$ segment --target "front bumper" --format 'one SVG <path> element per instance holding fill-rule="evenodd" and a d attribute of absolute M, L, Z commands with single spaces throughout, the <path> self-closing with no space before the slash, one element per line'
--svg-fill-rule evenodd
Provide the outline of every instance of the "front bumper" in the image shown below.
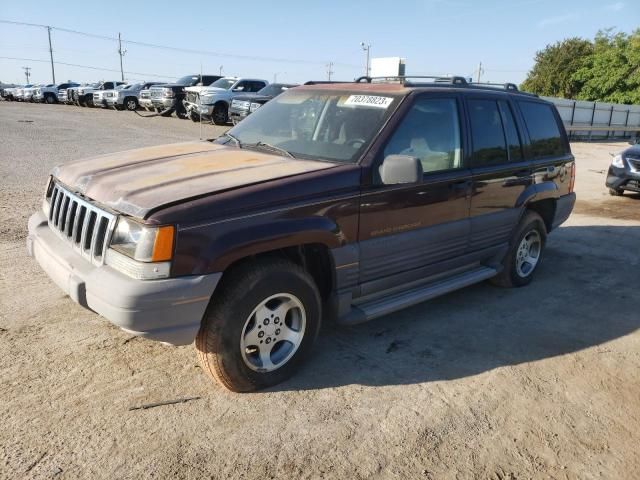
<path fill-rule="evenodd" d="M 194 112 L 203 117 L 209 117 L 212 115 L 214 106 L 213 105 L 203 104 L 201 105 L 185 101 L 183 103 L 185 108 L 187 112 Z"/>
<path fill-rule="evenodd" d="M 607 174 L 606 185 L 609 188 L 617 190 L 627 190 L 636 192 L 640 192 L 640 172 L 633 171 L 629 168 L 621 168 L 610 166 Z"/>
<path fill-rule="evenodd" d="M 234 125 L 238 123 L 248 116 L 250 113 L 248 109 L 238 109 L 230 106 L 229 111 L 229 118 Z"/>
<path fill-rule="evenodd" d="M 147 109 L 149 109 L 153 108 L 153 105 L 151 99 L 145 98 L 141 98 L 140 97 L 139 102 L 140 107 Z"/>
<path fill-rule="evenodd" d="M 154 108 L 166 109 L 174 107 L 175 99 L 171 98 L 164 98 L 162 99 L 152 98 L 151 101 Z"/>
<path fill-rule="evenodd" d="M 211 296 L 221 277 L 222 273 L 145 281 L 135 280 L 115 270 L 108 265 L 96 266 L 79 256 L 77 252 L 50 229 L 43 211 L 39 211 L 29 218 L 27 245 L 29 255 L 35 258 L 42 268 L 57 285 L 76 302 L 106 318 L 120 328 L 135 335 L 175 345 L 189 345 L 196 336 Z"/>
<path fill-rule="evenodd" d="M 123 103 L 119 101 L 119 97 L 106 97 L 104 101 L 107 107 L 113 107 L 117 105 L 120 105 L 120 107 Z"/>
<path fill-rule="evenodd" d="M 42 94 L 34 94 L 32 97 L 34 102 L 42 102 L 44 99 L 44 95 Z"/>

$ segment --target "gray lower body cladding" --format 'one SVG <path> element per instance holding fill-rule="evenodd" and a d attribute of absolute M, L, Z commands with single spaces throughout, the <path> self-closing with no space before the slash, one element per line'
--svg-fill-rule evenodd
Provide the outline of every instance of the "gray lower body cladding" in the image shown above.
<path fill-rule="evenodd" d="M 57 236 L 50 228 L 43 212 L 38 212 L 30 218 L 27 245 L 29 255 L 35 258 L 52 280 L 77 303 L 99 314 L 129 333 L 151 339 L 175 345 L 188 345 L 195 339 L 210 298 L 221 277 L 221 273 L 146 281 L 136 280 L 117 271 L 107 265 L 95 266 L 77 254 L 70 245 Z"/>

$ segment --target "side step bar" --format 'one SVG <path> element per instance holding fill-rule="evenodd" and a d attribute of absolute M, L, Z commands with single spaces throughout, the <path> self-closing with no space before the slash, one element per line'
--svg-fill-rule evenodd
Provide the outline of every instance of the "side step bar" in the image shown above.
<path fill-rule="evenodd" d="M 378 299 L 352 307 L 351 311 L 345 316 L 338 318 L 337 323 L 344 325 L 353 325 L 365 322 L 437 297 L 493 277 L 498 273 L 497 269 L 482 266 L 448 278 L 440 281 Z"/>

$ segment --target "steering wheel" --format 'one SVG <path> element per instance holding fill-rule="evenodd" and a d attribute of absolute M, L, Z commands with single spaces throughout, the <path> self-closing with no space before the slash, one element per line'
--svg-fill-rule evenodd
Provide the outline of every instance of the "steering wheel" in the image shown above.
<path fill-rule="evenodd" d="M 362 138 L 355 138 L 346 141 L 345 144 L 350 146 L 352 147 L 356 147 L 356 144 L 360 144 L 358 147 L 366 143 L 366 140 Z"/>

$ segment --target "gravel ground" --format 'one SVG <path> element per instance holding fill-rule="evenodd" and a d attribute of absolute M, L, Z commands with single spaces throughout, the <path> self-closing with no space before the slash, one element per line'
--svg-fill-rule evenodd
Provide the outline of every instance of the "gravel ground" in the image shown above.
<path fill-rule="evenodd" d="M 268 392 L 234 395 L 211 383 L 198 366 L 193 347 L 169 347 L 130 336 L 68 300 L 25 253 L 26 219 L 40 203 L 48 170 L 58 163 L 95 154 L 199 138 L 199 126 L 173 118 L 142 119 L 132 113 L 1 102 L 0 107 L 0 441 L 0 478 L 341 478 L 439 478 L 559 478 L 638 478 L 640 467 L 640 341 L 637 288 L 640 233 L 640 197 L 609 198 L 603 184 L 610 152 L 624 148 L 624 144 L 573 144 L 578 166 L 576 214 L 549 238 L 547 255 L 532 286 L 507 291 L 483 283 L 354 328 L 323 330 L 314 355 L 294 379 Z M 129 412 L 131 406 L 186 397 L 200 397 L 185 403 Z M 205 137 L 218 136 L 224 129 L 204 125 Z"/>

